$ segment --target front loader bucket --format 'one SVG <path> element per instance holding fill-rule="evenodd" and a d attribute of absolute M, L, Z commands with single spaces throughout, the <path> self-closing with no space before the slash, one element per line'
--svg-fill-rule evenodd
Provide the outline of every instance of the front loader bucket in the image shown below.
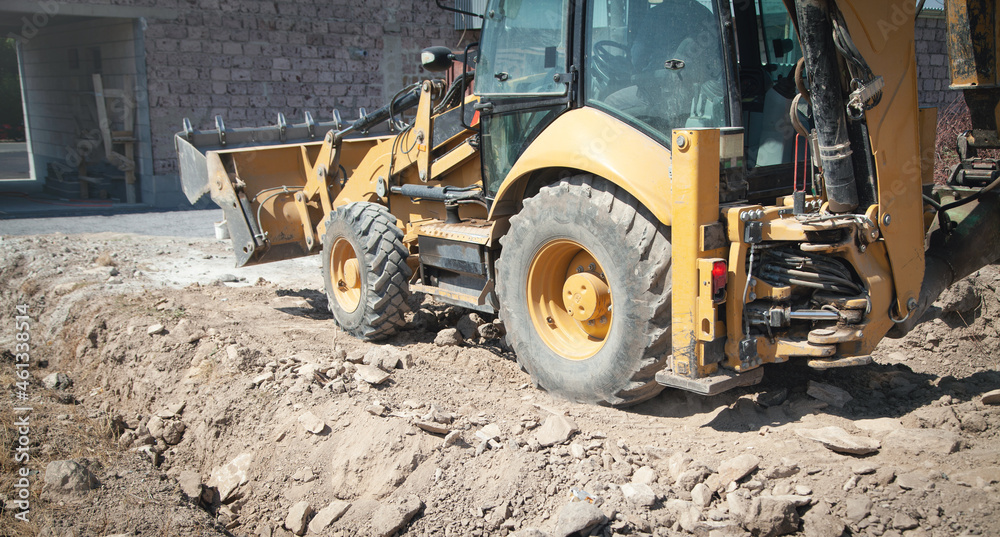
<path fill-rule="evenodd" d="M 317 123 L 307 114 L 305 123 L 288 126 L 280 115 L 277 125 L 254 128 L 226 129 L 218 117 L 214 131 L 194 131 L 185 119 L 185 130 L 175 135 L 175 146 L 178 153 L 182 188 L 189 201 L 196 202 L 207 193 L 224 210 L 238 266 L 257 264 L 314 254 L 315 243 L 312 225 L 326 216 L 315 203 L 303 211 L 295 204 L 295 194 L 305 188 L 307 176 L 328 132 L 341 129 L 340 121 Z"/>

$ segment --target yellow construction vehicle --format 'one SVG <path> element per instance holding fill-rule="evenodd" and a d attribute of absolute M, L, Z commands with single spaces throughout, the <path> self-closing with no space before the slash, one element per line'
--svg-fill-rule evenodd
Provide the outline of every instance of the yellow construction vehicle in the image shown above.
<path fill-rule="evenodd" d="M 761 380 L 762 364 L 804 359 L 815 368 L 868 364 L 872 350 L 887 333 L 904 334 L 946 286 L 999 257 L 1000 219 L 994 187 L 1000 182 L 997 162 L 977 157 L 976 149 L 1000 146 L 997 134 L 997 6 L 993 0 L 948 0 L 947 11 L 953 81 L 973 108 L 973 130 L 959 138 L 963 158 L 946 186 L 932 185 L 935 111 L 918 109 L 913 0 L 489 0 L 483 19 L 481 44 L 456 52 L 437 46 L 422 53 L 424 68 L 433 73 L 463 65 L 452 84 L 434 78 L 403 89 L 384 107 L 349 122 L 334 120 L 243 129 L 194 130 L 188 122 L 176 138 L 183 188 L 193 202 L 207 192 L 225 212 L 239 266 L 320 253 L 330 310 L 342 329 L 364 340 L 388 337 L 401 328 L 409 294 L 418 291 L 474 310 L 499 313 L 519 362 L 538 386 L 573 400 L 625 405 L 648 399 L 667 386 L 709 395 Z"/>

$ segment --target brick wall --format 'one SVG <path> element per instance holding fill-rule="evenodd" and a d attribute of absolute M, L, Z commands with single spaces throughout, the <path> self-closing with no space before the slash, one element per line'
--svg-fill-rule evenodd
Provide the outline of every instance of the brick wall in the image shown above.
<path fill-rule="evenodd" d="M 946 40 L 945 39 L 945 22 L 942 11 L 926 11 L 917 19 L 916 28 L 916 40 L 915 45 L 919 80 L 918 85 L 920 107 L 938 107 L 940 111 L 962 96 L 960 92 L 948 89 L 950 82 Z"/>

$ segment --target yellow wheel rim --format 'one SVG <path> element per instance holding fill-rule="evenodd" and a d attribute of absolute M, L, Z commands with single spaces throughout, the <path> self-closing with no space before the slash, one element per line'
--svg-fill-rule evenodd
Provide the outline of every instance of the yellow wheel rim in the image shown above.
<path fill-rule="evenodd" d="M 549 348 L 562 357 L 573 360 L 583 360 L 591 357 L 602 348 L 612 324 L 612 297 L 603 268 L 593 255 L 581 245 L 572 240 L 561 239 L 546 244 L 534 257 L 529 268 L 527 286 L 527 298 L 529 314 L 536 331 Z"/>
<path fill-rule="evenodd" d="M 334 244 L 331 250 L 330 267 L 333 285 L 334 297 L 342 310 L 348 313 L 354 312 L 359 307 L 361 296 L 361 279 L 358 259 L 354 249 L 348 240 L 340 237 Z"/>

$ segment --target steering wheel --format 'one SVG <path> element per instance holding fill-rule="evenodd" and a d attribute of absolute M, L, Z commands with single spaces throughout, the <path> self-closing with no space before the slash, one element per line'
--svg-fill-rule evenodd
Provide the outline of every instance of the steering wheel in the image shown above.
<path fill-rule="evenodd" d="M 608 40 L 602 40 L 593 45 L 593 68 L 596 81 L 604 88 L 613 85 L 628 83 L 630 81 L 633 69 L 630 48 L 623 44 Z"/>

